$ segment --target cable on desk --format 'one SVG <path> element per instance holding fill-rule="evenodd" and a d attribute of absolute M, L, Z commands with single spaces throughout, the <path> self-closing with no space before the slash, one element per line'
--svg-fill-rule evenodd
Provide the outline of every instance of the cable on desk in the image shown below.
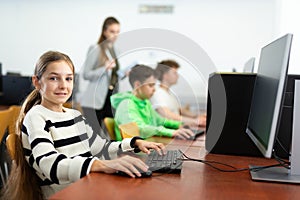
<path fill-rule="evenodd" d="M 231 165 L 215 161 L 211 161 L 198 159 L 191 158 L 182 152 L 181 151 L 182 155 L 186 158 L 181 159 L 184 161 L 194 161 L 203 163 L 219 171 L 224 172 L 233 172 L 250 171 L 259 171 L 267 168 L 278 167 L 282 167 L 289 168 L 289 163 L 285 161 L 275 159 L 280 163 L 271 165 L 264 166 L 260 166 L 248 168 L 237 168 Z M 232 169 L 226 169 L 215 166 L 215 165 L 219 165 L 231 168 Z"/>

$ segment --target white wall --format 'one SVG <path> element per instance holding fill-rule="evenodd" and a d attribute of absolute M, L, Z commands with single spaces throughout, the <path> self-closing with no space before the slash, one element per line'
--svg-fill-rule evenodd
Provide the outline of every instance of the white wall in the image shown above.
<path fill-rule="evenodd" d="M 133 0 L 129 1 L 113 0 L 109 1 L 93 0 L 82 1 L 78 0 L 54 0 L 50 1 L 32 0 L 23 1 L 19 0 L 0 0 L 0 24 L 1 30 L 0 45 L 0 60 L 3 64 L 4 70 L 20 71 L 25 74 L 31 74 L 37 58 L 45 51 L 51 49 L 63 51 L 70 55 L 78 69 L 80 69 L 89 45 L 96 42 L 101 30 L 101 25 L 104 18 L 111 15 L 115 16 L 120 20 L 122 27 L 121 31 L 125 32 L 141 28 L 161 28 L 175 31 L 188 37 L 193 40 L 205 50 L 220 70 L 230 70 L 234 67 L 240 69 L 246 60 L 252 56 L 256 56 L 262 46 L 276 37 L 276 0 L 253 0 L 249 1 L 231 0 L 191 0 L 181 1 L 177 0 L 159 1 Z M 174 4 L 174 14 L 138 14 L 138 8 L 139 4 Z"/>
<path fill-rule="evenodd" d="M 300 35 L 299 16 L 300 6 L 299 1 L 295 0 L 282 0 L 279 5 L 281 9 L 280 17 L 279 30 L 279 34 L 284 34 L 288 32 L 293 34 L 293 38 L 289 67 L 289 73 L 292 74 L 300 74 L 300 55 L 299 57 L 300 51 Z"/>
<path fill-rule="evenodd" d="M 48 50 L 58 50 L 68 54 L 74 62 L 77 71 L 79 71 L 85 58 L 88 46 L 96 42 L 100 33 L 103 20 L 108 16 L 115 16 L 121 22 L 121 34 L 145 28 L 155 28 L 168 30 L 185 37 L 192 41 L 207 53 L 206 62 L 215 65 L 218 71 L 230 71 L 234 68 L 241 71 L 245 62 L 251 57 L 256 57 L 258 61 L 261 47 L 287 32 L 295 31 L 297 6 L 296 0 L 250 0 L 246 1 L 236 0 L 151 0 L 133 0 L 129 1 L 115 0 L 106 1 L 102 0 L 25 0 L 0 0 L 0 61 L 3 65 L 3 71 L 13 71 L 20 72 L 25 75 L 31 75 L 36 61 L 41 54 Z M 205 96 L 206 90 L 198 88 L 205 88 L 205 81 L 199 82 L 193 76 L 194 71 L 189 69 L 190 60 L 173 52 L 160 51 L 156 49 L 143 49 L 127 58 L 127 64 L 136 61 L 153 64 L 160 60 L 168 57 L 178 60 L 182 67 L 180 72 L 183 78 L 180 82 L 184 82 L 193 87 L 188 90 L 179 86 L 176 89 L 183 93 L 189 93 L 192 89 L 196 96 Z M 142 4 L 174 5 L 174 14 L 138 14 L 138 6 Z M 297 73 L 297 66 L 299 62 L 293 55 L 290 69 Z M 293 48 L 299 52 L 300 45 L 294 43 Z M 294 37 L 294 41 L 298 41 L 297 36 L 300 32 L 298 28 Z M 180 42 L 174 41 L 175 45 L 182 46 Z"/>

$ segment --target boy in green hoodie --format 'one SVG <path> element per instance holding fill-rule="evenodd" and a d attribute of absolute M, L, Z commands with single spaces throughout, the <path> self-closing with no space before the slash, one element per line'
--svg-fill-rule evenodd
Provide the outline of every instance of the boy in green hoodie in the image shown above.
<path fill-rule="evenodd" d="M 141 137 L 146 138 L 156 135 L 160 136 L 175 137 L 182 138 L 180 139 L 188 138 L 194 134 L 191 130 L 187 129 L 181 127 L 182 123 L 179 121 L 169 120 L 160 116 L 153 108 L 149 100 L 155 91 L 155 86 L 156 80 L 154 74 L 154 70 L 150 67 L 143 65 L 137 65 L 131 69 L 129 76 L 129 81 L 134 91 L 130 92 L 118 93 L 112 96 L 111 97 L 111 104 L 116 110 L 114 120 L 115 118 L 115 126 L 116 140 L 123 140 L 119 129 L 119 125 L 128 123 L 132 122 L 136 122 L 139 128 L 140 134 Z"/>

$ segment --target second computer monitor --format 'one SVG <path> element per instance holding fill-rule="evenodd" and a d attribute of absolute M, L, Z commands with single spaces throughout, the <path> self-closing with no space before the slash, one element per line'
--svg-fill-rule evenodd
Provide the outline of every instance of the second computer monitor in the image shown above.
<path fill-rule="evenodd" d="M 287 34 L 262 48 L 258 68 L 257 77 L 254 86 L 250 114 L 246 131 L 265 157 L 271 157 L 275 138 L 278 131 L 279 124 L 283 102 L 283 98 L 286 84 L 288 67 L 292 36 L 291 34 Z"/>
<path fill-rule="evenodd" d="M 253 57 L 252 57 L 246 61 L 243 68 L 243 72 L 249 73 L 253 73 L 254 71 L 255 62 L 255 58 Z"/>
<path fill-rule="evenodd" d="M 31 77 L 27 76 L 21 76 L 7 75 L 3 75 L 2 78 L 2 86 L 3 90 L 2 91 L 2 95 L 0 99 L 0 104 L 3 105 L 20 105 L 24 101 L 27 96 L 33 89 L 31 79 Z"/>

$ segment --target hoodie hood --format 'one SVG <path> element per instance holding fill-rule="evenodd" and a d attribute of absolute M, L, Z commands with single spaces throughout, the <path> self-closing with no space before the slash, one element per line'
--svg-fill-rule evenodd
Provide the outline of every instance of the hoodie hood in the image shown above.
<path fill-rule="evenodd" d="M 117 93 L 111 96 L 110 98 L 112 107 L 116 109 L 123 100 L 129 100 L 129 99 L 135 102 L 135 106 L 136 105 L 141 108 L 145 107 L 147 103 L 147 100 L 142 100 L 138 98 L 130 92 L 124 92 L 122 93 Z"/>

